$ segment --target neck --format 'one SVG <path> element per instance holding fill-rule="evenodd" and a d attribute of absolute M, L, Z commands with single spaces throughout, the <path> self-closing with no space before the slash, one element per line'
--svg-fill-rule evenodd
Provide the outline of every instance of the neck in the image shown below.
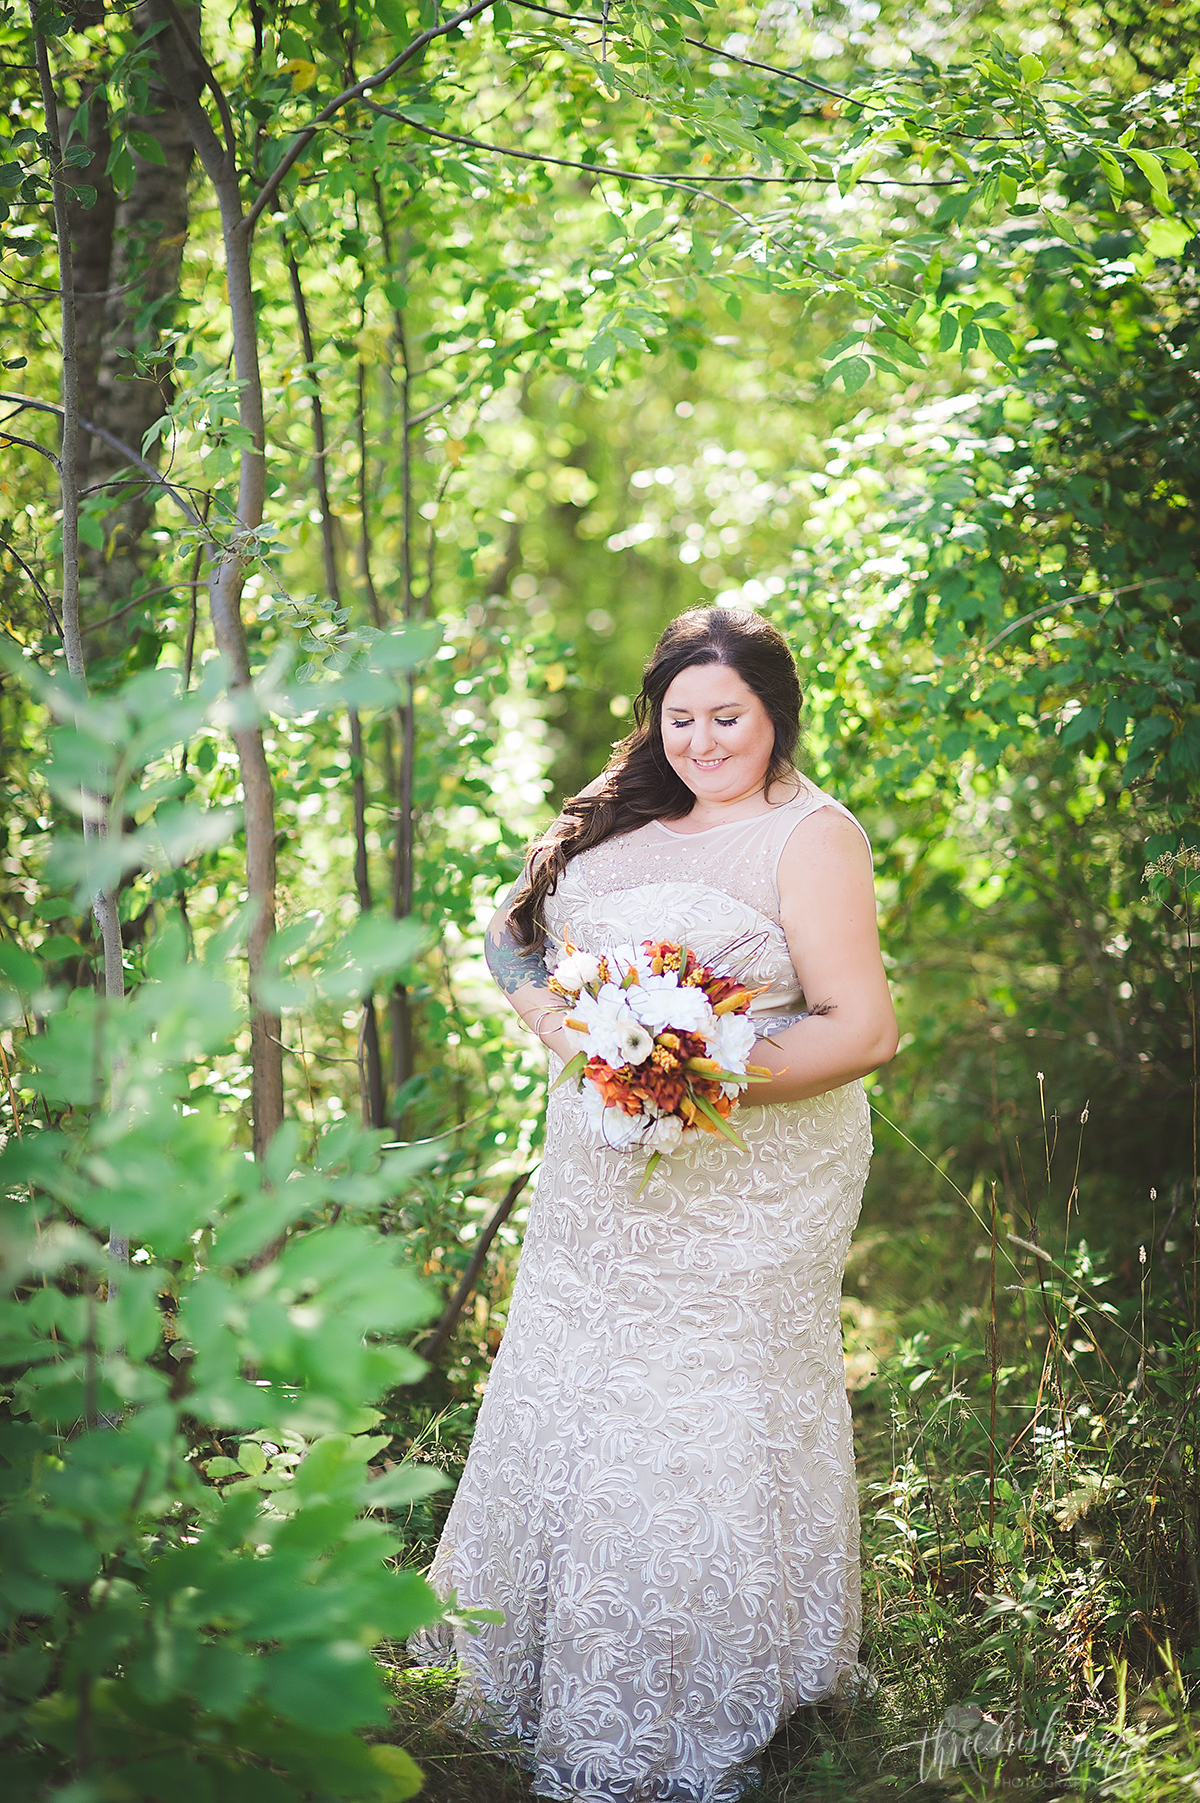
<path fill-rule="evenodd" d="M 772 784 L 769 791 L 764 781 L 736 796 L 718 798 L 695 796 L 691 810 L 684 818 L 696 828 L 719 825 L 727 821 L 753 817 L 791 798 L 794 790 L 786 778 Z"/>

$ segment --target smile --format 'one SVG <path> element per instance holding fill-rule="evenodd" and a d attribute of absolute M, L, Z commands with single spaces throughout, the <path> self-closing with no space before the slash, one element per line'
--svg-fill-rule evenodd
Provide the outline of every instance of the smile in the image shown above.
<path fill-rule="evenodd" d="M 726 760 L 725 758 L 717 758 L 719 759 L 707 760 L 692 759 L 695 768 L 703 770 L 714 769 L 721 767 Z"/>

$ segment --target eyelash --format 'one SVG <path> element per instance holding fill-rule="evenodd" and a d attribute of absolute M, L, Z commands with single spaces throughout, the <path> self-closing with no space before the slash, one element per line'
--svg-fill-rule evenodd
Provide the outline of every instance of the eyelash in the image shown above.
<path fill-rule="evenodd" d="M 714 724 L 724 727 L 729 727 L 736 726 L 739 717 L 734 717 L 725 719 L 715 718 Z M 694 724 L 691 720 L 677 720 L 672 723 L 678 728 Z"/>

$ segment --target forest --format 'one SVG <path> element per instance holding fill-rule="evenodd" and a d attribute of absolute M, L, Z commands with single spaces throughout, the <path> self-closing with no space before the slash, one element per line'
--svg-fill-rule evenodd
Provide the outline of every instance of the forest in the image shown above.
<path fill-rule="evenodd" d="M 759 1798 L 1183 1798 L 1200 1785 L 1200 1269 L 1195 958 L 1200 795 L 1200 7 L 1195 0 L 762 0 L 569 1 L 7 0 L 1 5 L 0 848 L 0 1546 L 2 1761 L 14 1800 L 495 1803 L 530 1795 L 520 1762 L 455 1720 L 452 1677 L 410 1665 L 405 1636 L 448 1611 L 424 1580 L 502 1333 L 542 1140 L 547 1060 L 487 979 L 482 931 L 532 838 L 607 761 L 660 628 L 697 603 L 758 610 L 786 633 L 806 689 L 802 767 L 868 828 L 901 1050 L 867 1085 L 876 1147 L 841 1311 L 862 1509 L 865 1686 L 851 1701 L 801 1709 L 768 1749 Z"/>

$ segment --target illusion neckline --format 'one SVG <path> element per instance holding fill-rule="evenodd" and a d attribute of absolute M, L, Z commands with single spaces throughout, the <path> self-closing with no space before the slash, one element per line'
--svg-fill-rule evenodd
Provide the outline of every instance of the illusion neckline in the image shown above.
<path fill-rule="evenodd" d="M 679 832 L 666 825 L 663 821 L 656 819 L 651 823 L 669 836 L 680 839 L 693 839 L 707 836 L 720 831 L 726 831 L 735 826 L 747 826 L 779 814 L 808 799 L 813 787 L 801 776 L 801 788 L 798 794 L 785 802 L 773 807 L 769 807 L 759 814 L 721 823 L 712 827 L 692 832 Z"/>

